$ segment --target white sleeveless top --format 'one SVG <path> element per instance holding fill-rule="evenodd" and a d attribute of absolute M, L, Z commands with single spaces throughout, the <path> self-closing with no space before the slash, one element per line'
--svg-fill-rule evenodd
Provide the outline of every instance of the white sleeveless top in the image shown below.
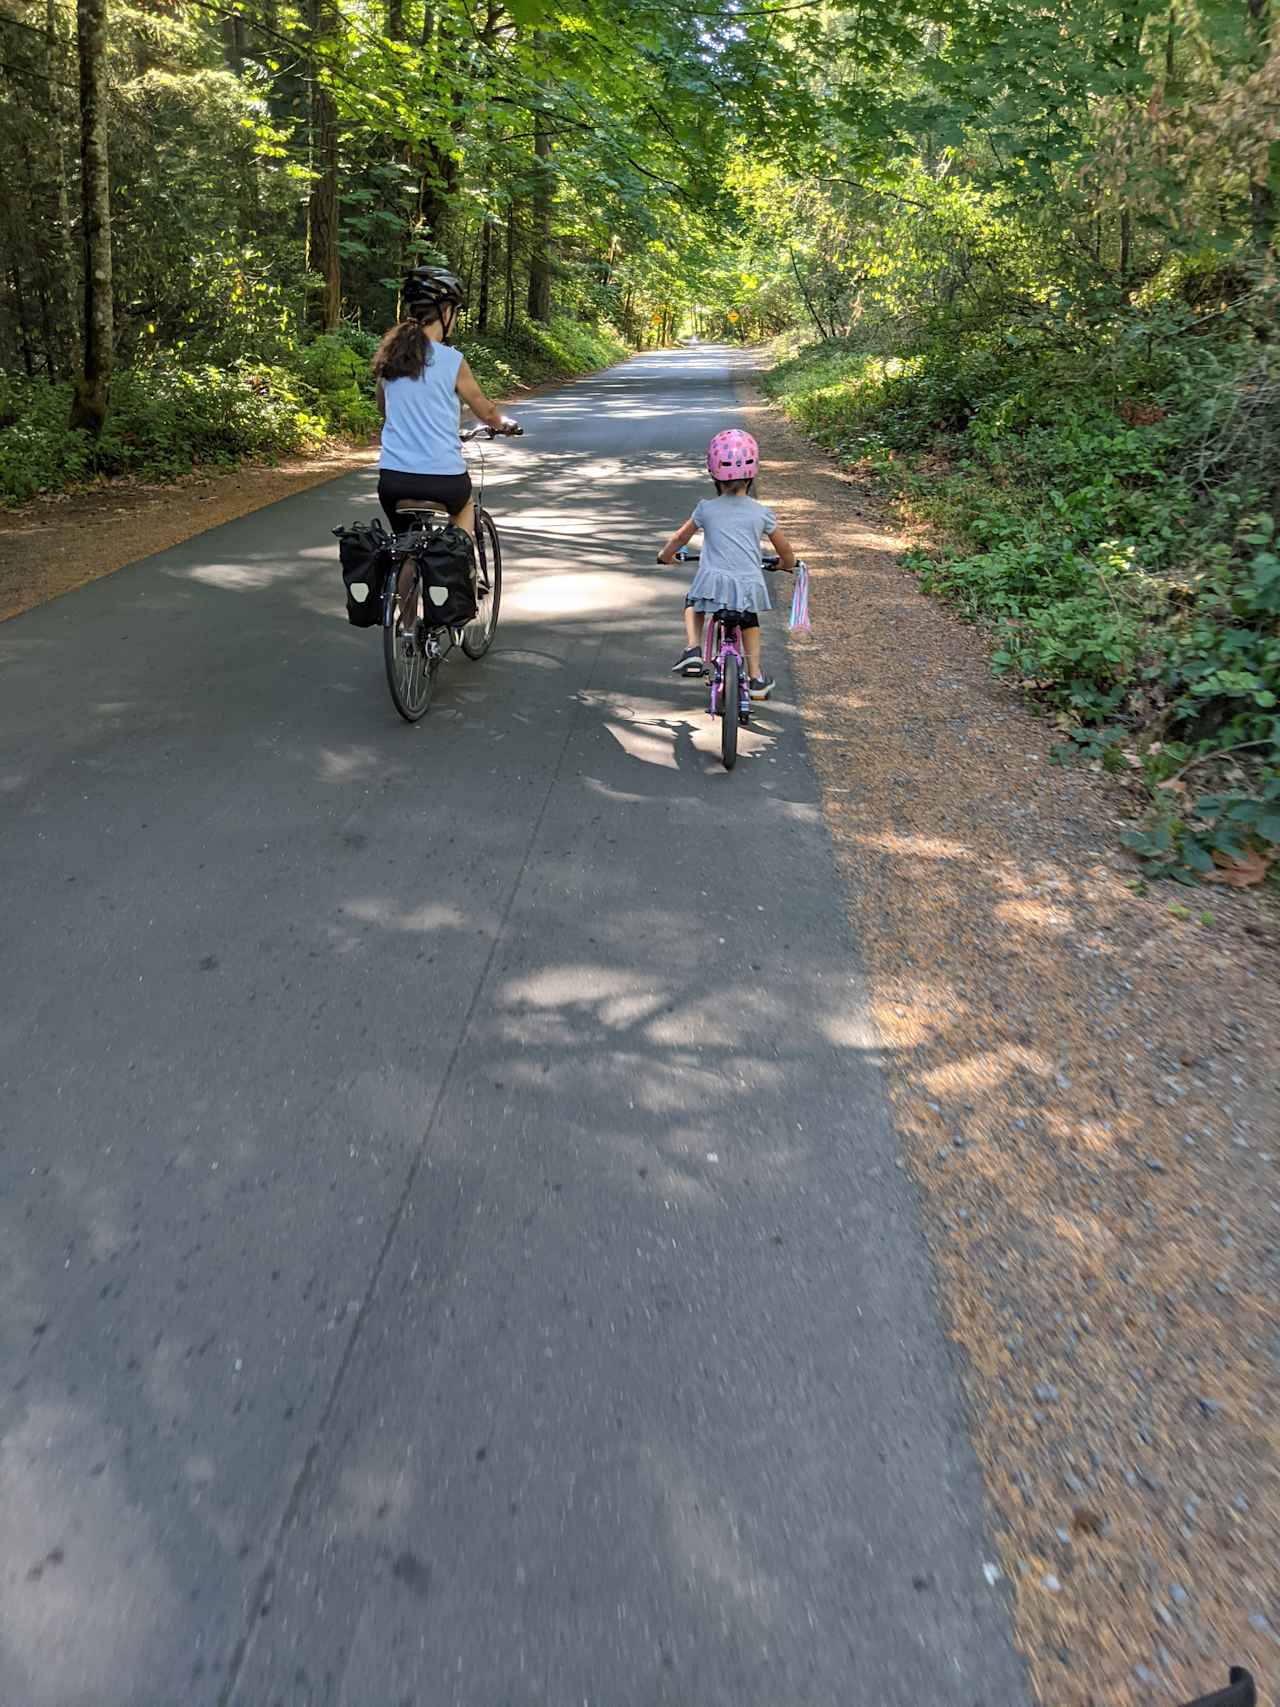
<path fill-rule="evenodd" d="M 381 437 L 380 467 L 407 473 L 447 475 L 462 473 L 466 468 L 459 441 L 460 403 L 455 387 L 463 356 L 456 348 L 434 341 L 430 345 L 431 360 L 417 379 L 401 378 L 384 382 L 386 416 Z"/>

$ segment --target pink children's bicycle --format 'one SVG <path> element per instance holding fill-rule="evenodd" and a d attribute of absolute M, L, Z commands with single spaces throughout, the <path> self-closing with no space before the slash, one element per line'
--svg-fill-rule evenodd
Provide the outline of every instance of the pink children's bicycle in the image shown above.
<path fill-rule="evenodd" d="M 726 770 L 736 764 L 739 728 L 750 721 L 752 703 L 749 692 L 747 667 L 742 638 L 743 613 L 726 607 L 712 613 L 705 624 L 703 639 L 703 658 L 709 682 L 708 713 L 721 719 L 721 757 Z M 780 560 L 775 554 L 762 557 L 762 568 L 771 572 L 779 570 Z M 675 561 L 693 561 L 699 559 L 700 552 L 682 549 L 675 553 Z M 798 559 L 794 568 L 797 574 L 806 566 Z"/>

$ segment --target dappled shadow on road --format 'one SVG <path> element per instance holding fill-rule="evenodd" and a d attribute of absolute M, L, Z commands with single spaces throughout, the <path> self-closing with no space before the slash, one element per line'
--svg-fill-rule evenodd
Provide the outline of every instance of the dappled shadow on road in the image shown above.
<path fill-rule="evenodd" d="M 651 559 L 702 483 L 662 449 L 635 363 L 624 376 L 529 405 L 550 428 L 626 411 L 645 465 L 522 443 L 491 487 L 509 570 L 498 643 L 477 667 L 452 657 L 424 725 L 403 727 L 388 706 L 375 637 L 346 628 L 332 543 L 310 510 L 296 545 L 276 550 L 252 518 L 221 531 L 216 560 L 194 542 L 115 581 L 109 618 L 61 633 L 25 619 L 3 637 L 18 680 L 7 858 L 42 913 L 7 923 L 16 963 L 34 969 L 32 1003 L 0 1032 L 0 1078 L 16 1112 L 0 1157 L 0 1342 L 15 1377 L 3 1397 L 0 1501 L 20 1517 L 0 1541 L 0 1682 L 28 1702 L 216 1701 L 247 1617 L 293 1674 L 300 1628 L 354 1682 L 404 1662 L 432 1702 L 450 1700 L 459 1632 L 475 1640 L 470 1701 L 503 1699 L 513 1676 L 511 1628 L 563 1659 L 562 1700 L 587 1697 L 604 1630 L 655 1700 L 673 1652 L 712 1653 L 713 1687 L 732 1676 L 741 1707 L 797 1700 L 787 1665 L 802 1653 L 824 1686 L 849 1670 L 851 1596 L 859 1599 L 858 1670 L 867 1698 L 953 1701 L 956 1676 L 981 1674 L 994 1632 L 976 1535 L 955 1519 L 928 1557 L 938 1512 L 975 1509 L 937 1348 L 855 964 L 830 893 L 818 804 L 786 698 L 757 709 L 732 778 L 718 764 L 700 687 L 671 678 L 685 575 Z M 513 1592 L 510 1563 L 564 1535 L 553 1574 Z M 332 493 L 333 522 L 372 509 L 372 475 Z M 45 828 L 71 812 L 97 828 L 91 857 Z M 309 1497 L 280 1557 L 276 1529 L 304 1463 Z M 928 1566 L 930 1615 L 905 1627 L 900 1610 Z M 340 1574 L 318 1615 L 312 1571 Z M 378 1627 L 367 1609 L 389 1587 L 398 1596 Z M 947 1000 L 918 968 L 919 1002 Z"/>

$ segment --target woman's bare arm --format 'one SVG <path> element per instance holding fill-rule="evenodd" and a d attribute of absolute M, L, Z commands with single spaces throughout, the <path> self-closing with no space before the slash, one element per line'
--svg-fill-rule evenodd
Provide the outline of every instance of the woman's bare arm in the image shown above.
<path fill-rule="evenodd" d="M 670 564 L 674 559 L 675 552 L 688 543 L 698 528 L 690 518 L 670 537 L 658 555 L 657 561 L 662 564 Z"/>
<path fill-rule="evenodd" d="M 459 368 L 455 389 L 459 396 L 482 422 L 497 431 L 509 432 L 516 424 L 512 419 L 504 415 L 481 389 L 468 364 L 464 358 Z"/>

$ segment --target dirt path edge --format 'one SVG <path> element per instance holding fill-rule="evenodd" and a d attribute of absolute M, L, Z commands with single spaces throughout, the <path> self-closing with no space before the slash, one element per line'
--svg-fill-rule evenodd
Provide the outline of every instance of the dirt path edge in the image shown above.
<path fill-rule="evenodd" d="M 1224 1686 L 1228 1662 L 1247 1664 L 1261 1680 L 1280 1675 L 1280 954 L 1264 913 L 1249 897 L 1132 892 L 1133 867 L 1117 847 L 1124 803 L 1108 779 L 1047 762 L 1052 732 L 1015 694 L 992 681 L 983 637 L 926 597 L 899 560 L 907 542 L 871 481 L 840 470 L 744 381 L 741 414 L 761 442 L 765 493 L 812 566 L 813 639 L 790 638 L 803 719 L 853 925 L 862 945 L 905 1164 L 918 1182 L 944 1317 L 961 1357 L 1001 1566 L 1011 1585 L 1016 1632 L 1041 1700 L 1052 1707 L 1154 1707 Z"/>

